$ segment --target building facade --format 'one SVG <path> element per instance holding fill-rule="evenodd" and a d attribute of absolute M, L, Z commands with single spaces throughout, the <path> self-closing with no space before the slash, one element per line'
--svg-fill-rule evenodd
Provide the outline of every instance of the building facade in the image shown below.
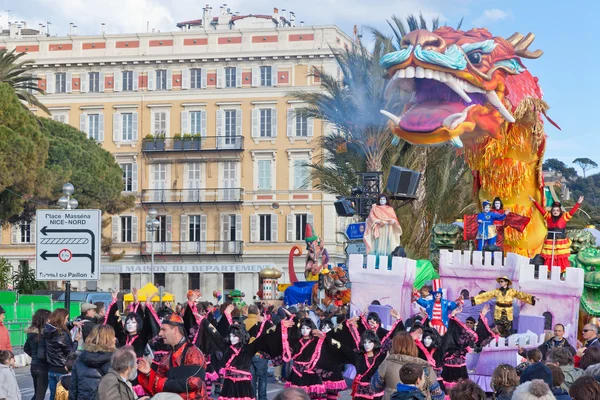
<path fill-rule="evenodd" d="M 346 222 L 336 216 L 333 202 L 336 198 L 313 189 L 307 165 L 323 157 L 318 141 L 329 129 L 320 121 L 296 115 L 294 110 L 303 105 L 287 96 L 291 90 L 320 91 L 320 78 L 310 73 L 314 68 L 332 74 L 339 74 L 331 49 L 350 46 L 350 39 L 335 26 L 295 26 L 293 16 L 273 15 L 240 16 L 223 10 L 215 17 L 206 8 L 202 19 L 180 23 L 178 32 L 52 37 L 12 28 L 0 38 L 0 47 L 27 52 L 41 87 L 47 94 L 41 98 L 56 120 L 78 128 L 113 154 L 123 170 L 123 191 L 136 197 L 136 206 L 117 215 L 102 214 L 107 223 L 102 236 L 112 239 L 111 252 L 103 255 L 98 290 L 130 290 L 153 280 L 182 301 L 188 289 L 200 289 L 208 300 L 213 290 L 229 291 L 239 288 L 250 302 L 259 289 L 259 270 L 274 266 L 284 272 L 280 282 L 288 282 L 288 256 L 292 245 L 303 246 L 305 224 L 311 223 L 328 248 L 333 263 L 345 261 L 342 232 Z M 0 241 L 0 254 L 16 267 L 21 263 L 35 264 L 35 223 L 4 228 Z M 157 209 L 160 226 L 153 232 L 146 229 L 149 209 Z M 96 282 L 72 282 L 78 290 L 95 289 Z M 150 267 L 152 249 L 155 256 L 154 272 Z M 295 269 L 304 269 L 303 256 Z"/>

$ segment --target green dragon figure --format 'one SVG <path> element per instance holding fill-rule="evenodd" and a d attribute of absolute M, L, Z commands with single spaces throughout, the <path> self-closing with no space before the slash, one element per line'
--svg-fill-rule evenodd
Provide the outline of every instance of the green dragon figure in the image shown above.
<path fill-rule="evenodd" d="M 572 267 L 582 268 L 585 272 L 584 285 L 584 291 L 581 300 L 581 310 L 592 317 L 600 317 L 600 250 L 595 245 L 595 238 L 590 232 L 580 229 L 567 230 L 567 237 L 572 240 L 571 249 L 571 255 L 569 258 Z M 589 318 L 580 318 L 580 321 L 587 321 Z"/>
<path fill-rule="evenodd" d="M 438 223 L 432 227 L 432 236 L 430 246 L 430 252 L 429 259 L 437 271 L 439 268 L 439 257 L 441 249 L 459 249 L 463 242 L 462 238 L 463 236 L 463 228 L 457 225 L 444 223 Z"/>

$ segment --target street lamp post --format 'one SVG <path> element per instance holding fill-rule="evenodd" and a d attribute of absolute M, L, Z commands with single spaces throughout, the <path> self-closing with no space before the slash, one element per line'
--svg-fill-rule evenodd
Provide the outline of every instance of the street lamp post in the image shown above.
<path fill-rule="evenodd" d="M 155 231 L 159 229 L 160 225 L 160 221 L 157 218 L 158 212 L 154 209 L 150 209 L 148 212 L 149 219 L 146 224 L 147 230 L 151 232 L 151 277 L 150 281 L 154 284 L 155 283 L 154 274 L 154 245 Z"/>
<path fill-rule="evenodd" d="M 62 186 L 62 191 L 64 195 L 60 197 L 57 203 L 61 208 L 68 210 L 76 209 L 78 206 L 78 201 L 74 198 L 70 197 L 74 194 L 74 187 L 71 183 L 67 183 Z M 68 279 L 65 283 L 65 308 L 70 316 L 70 307 L 71 283 Z"/>

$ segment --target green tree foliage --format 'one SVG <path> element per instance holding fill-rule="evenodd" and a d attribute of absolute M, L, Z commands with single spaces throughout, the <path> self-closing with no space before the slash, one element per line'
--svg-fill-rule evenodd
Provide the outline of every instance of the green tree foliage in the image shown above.
<path fill-rule="evenodd" d="M 578 158 L 573 161 L 573 163 L 577 165 L 581 168 L 583 173 L 583 174 L 584 179 L 586 175 L 586 171 L 587 171 L 591 169 L 596 169 L 598 166 L 598 164 L 592 160 L 588 158 Z"/>
<path fill-rule="evenodd" d="M 16 193 L 31 196 L 39 191 L 39 188 L 44 186 L 47 175 L 44 170 L 47 158 L 49 144 L 47 138 L 41 131 L 37 118 L 22 106 L 13 89 L 7 83 L 0 83 L 0 221 L 22 213 L 27 199 L 13 194 Z"/>
<path fill-rule="evenodd" d="M 0 84 L 0 220 L 12 222 L 22 219 L 30 219 L 36 208 L 43 207 L 52 207 L 61 195 L 61 188 L 65 182 L 70 181 L 77 188 L 74 195 L 80 203 L 80 208 L 97 208 L 110 213 L 116 213 L 134 205 L 134 196 L 121 196 L 122 186 L 122 171 L 112 155 L 100 147 L 95 141 L 88 139 L 84 133 L 68 125 L 44 118 L 39 119 L 22 107 L 12 88 L 5 84 Z"/>
<path fill-rule="evenodd" d="M 0 290 L 7 290 L 12 281 L 11 270 L 12 272 L 12 266 L 6 258 L 0 257 Z"/>
<path fill-rule="evenodd" d="M 19 267 L 18 271 L 13 276 L 13 283 L 14 285 L 13 290 L 17 291 L 21 294 L 33 294 L 35 290 L 43 290 L 47 288 L 47 283 L 42 281 L 36 281 L 35 271 L 30 267 L 28 262 L 23 262 Z"/>
<path fill-rule="evenodd" d="M 544 161 L 543 166 L 542 165 L 544 171 L 548 171 L 555 172 L 559 174 L 563 177 L 568 180 L 575 179 L 577 178 L 577 172 L 574 167 L 569 167 L 563 162 L 555 158 L 551 158 Z"/>
<path fill-rule="evenodd" d="M 26 54 L 25 52 L 17 53 L 14 49 L 10 51 L 3 48 L 0 52 L 0 83 L 6 83 L 14 89 L 16 94 L 19 99 L 36 107 L 50 114 L 49 110 L 39 100 L 35 94 L 44 94 L 43 90 L 39 88 L 37 83 L 39 78 L 33 76 L 30 72 L 31 69 L 30 60 L 21 60 Z"/>

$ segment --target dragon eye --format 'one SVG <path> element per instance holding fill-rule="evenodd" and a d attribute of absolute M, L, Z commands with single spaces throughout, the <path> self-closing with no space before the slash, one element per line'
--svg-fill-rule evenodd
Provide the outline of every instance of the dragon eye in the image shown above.
<path fill-rule="evenodd" d="M 471 52 L 473 53 L 469 53 L 467 56 L 469 60 L 472 64 L 477 64 L 481 63 L 482 59 L 482 54 L 479 52 Z"/>

